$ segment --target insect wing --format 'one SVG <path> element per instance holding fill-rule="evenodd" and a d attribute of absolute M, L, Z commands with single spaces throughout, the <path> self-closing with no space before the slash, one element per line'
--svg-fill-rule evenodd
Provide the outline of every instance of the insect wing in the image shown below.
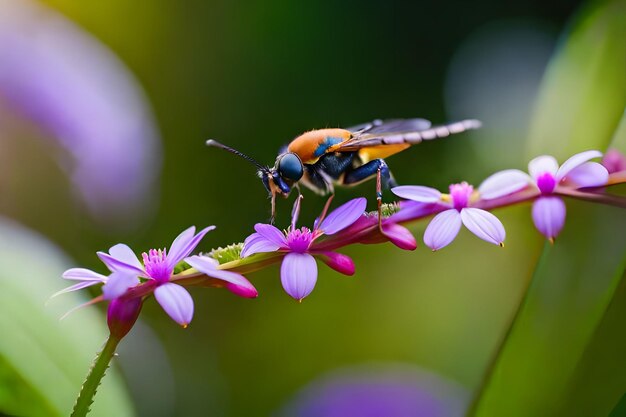
<path fill-rule="evenodd" d="M 421 131 L 430 128 L 432 124 L 429 120 L 418 118 L 412 119 L 397 119 L 387 120 L 367 131 L 368 134 L 387 134 L 405 132 Z"/>
<path fill-rule="evenodd" d="M 354 151 L 370 147 L 389 145 L 400 145 L 404 144 L 409 145 L 420 143 L 424 140 L 430 140 L 449 136 L 449 135 L 463 132 L 467 130 L 480 128 L 481 124 L 478 120 L 471 119 L 432 127 L 429 121 L 422 119 L 408 119 L 404 120 L 392 120 L 373 127 L 367 130 L 359 132 L 354 132 L 354 137 L 340 144 L 332 149 L 334 151 Z"/>
<path fill-rule="evenodd" d="M 345 129 L 355 134 L 362 134 L 366 133 L 385 134 L 395 132 L 406 132 L 423 130 L 427 129 L 431 126 L 431 122 L 425 119 L 419 118 L 413 119 L 397 119 L 383 120 L 377 119 L 373 121 L 359 125 L 350 127 Z"/>

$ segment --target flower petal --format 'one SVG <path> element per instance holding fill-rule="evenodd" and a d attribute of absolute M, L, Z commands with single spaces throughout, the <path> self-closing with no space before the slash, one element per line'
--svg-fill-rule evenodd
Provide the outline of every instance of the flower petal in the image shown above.
<path fill-rule="evenodd" d="M 65 271 L 61 276 L 65 279 L 71 280 L 88 281 L 93 281 L 94 283 L 101 282 L 106 282 L 107 278 L 106 276 L 84 268 L 72 268 Z"/>
<path fill-rule="evenodd" d="M 332 235 L 352 225 L 358 218 L 362 216 L 366 209 L 367 201 L 365 198 L 357 198 L 351 200 L 344 204 L 338 207 L 326 216 L 320 224 L 318 229 L 325 233 L 327 235 Z"/>
<path fill-rule="evenodd" d="M 187 290 L 181 286 L 173 283 L 165 283 L 156 288 L 154 294 L 157 301 L 168 315 L 175 321 L 183 327 L 186 328 L 193 318 L 194 306 L 193 299 Z"/>
<path fill-rule="evenodd" d="M 238 285 L 228 282 L 227 281 L 225 288 L 234 294 L 240 297 L 247 298 L 258 298 L 258 292 L 255 287 L 251 284 L 248 286 L 244 286 Z"/>
<path fill-rule="evenodd" d="M 287 247 L 287 242 L 284 233 L 274 226 L 273 225 L 257 223 L 254 227 L 255 231 L 262 236 L 268 241 L 280 247 Z"/>
<path fill-rule="evenodd" d="M 34 122 L 33 138 L 52 141 L 65 150 L 49 153 L 70 174 L 77 195 L 82 196 L 86 206 L 97 219 L 128 228 L 134 222 L 145 222 L 149 216 L 142 215 L 156 203 L 155 191 L 162 164 L 162 143 L 154 115 L 143 88 L 129 69 L 114 52 L 71 20 L 41 2 L 35 1 L 0 1 L 0 89 L 2 97 L 3 129 L 2 136 L 17 137 L 15 133 L 7 132 L 5 116 L 8 112 L 21 120 Z"/>
<path fill-rule="evenodd" d="M 588 151 L 582 152 L 574 155 L 564 162 L 558 170 L 556 176 L 557 182 L 562 180 L 570 171 L 588 161 L 594 158 L 601 158 L 603 154 L 599 151 L 595 150 L 590 150 Z"/>
<path fill-rule="evenodd" d="M 425 244 L 433 250 L 433 251 L 441 249 L 451 243 L 457 235 L 461 227 L 461 218 L 459 212 L 455 209 L 450 209 L 436 215 L 426 228 L 423 239 Z"/>
<path fill-rule="evenodd" d="M 205 235 L 210 231 L 215 229 L 215 226 L 210 226 L 203 229 L 201 231 L 194 235 L 195 227 L 192 226 L 181 233 L 174 241 L 171 246 L 167 257 L 168 267 L 173 268 L 183 259 L 191 254 L 191 253 L 196 247 Z"/>
<path fill-rule="evenodd" d="M 304 253 L 295 253 L 293 252 L 286 255 L 282 262 L 281 269 L 281 280 L 283 287 L 288 294 L 296 300 L 300 301 L 311 293 L 315 286 L 317 279 L 317 266 L 314 258 L 310 254 Z"/>
<path fill-rule="evenodd" d="M 300 195 L 295 200 L 291 215 L 291 230 L 295 230 L 300 212 L 301 204 L 303 197 L 304 196 Z"/>
<path fill-rule="evenodd" d="M 528 165 L 530 176 L 535 180 L 542 174 L 547 172 L 555 176 L 559 168 L 558 163 L 554 157 L 546 155 L 542 155 L 531 160 Z"/>
<path fill-rule="evenodd" d="M 396 213 L 389 217 L 389 221 L 397 223 L 413 220 L 430 215 L 442 210 L 449 209 L 449 206 L 437 203 L 422 203 L 409 200 L 399 202 L 400 210 Z"/>
<path fill-rule="evenodd" d="M 208 276 L 222 280 L 230 284 L 228 287 L 231 291 L 238 295 L 248 298 L 254 298 L 258 296 L 258 293 L 255 287 L 243 276 L 237 273 L 225 270 L 221 270 L 216 267 L 220 264 L 216 260 L 205 256 L 193 256 L 191 257 L 185 258 L 185 261 L 194 268 Z"/>
<path fill-rule="evenodd" d="M 508 195 L 521 190 L 528 186 L 532 179 L 525 173 L 519 170 L 514 169 L 510 169 L 495 173 L 484 180 L 478 189 L 481 199 L 486 200 L 494 199 Z"/>
<path fill-rule="evenodd" d="M 384 221 L 382 225 L 382 231 L 385 236 L 389 239 L 389 241 L 398 247 L 405 250 L 415 250 L 417 246 L 416 240 L 412 233 L 409 230 L 402 226 L 392 222 Z"/>
<path fill-rule="evenodd" d="M 53 298 L 58 296 L 59 295 L 75 291 L 95 285 L 101 283 L 98 281 L 83 281 L 72 285 L 53 294 L 50 298 Z"/>
<path fill-rule="evenodd" d="M 244 245 L 240 255 L 242 259 L 257 253 L 266 252 L 273 252 L 278 250 L 280 246 L 271 241 L 267 239 L 262 235 L 258 233 L 253 233 L 245 239 Z"/>
<path fill-rule="evenodd" d="M 138 275 L 145 275 L 143 268 L 138 268 L 135 266 L 122 261 L 106 253 L 102 252 L 97 252 L 97 255 L 100 259 L 107 267 L 111 272 L 124 271 L 128 273 L 132 273 Z"/>
<path fill-rule="evenodd" d="M 139 260 L 136 255 L 129 246 L 120 243 L 120 244 L 115 245 L 109 249 L 109 254 L 113 257 L 120 261 L 137 268 L 141 270 L 143 269 L 143 266 Z"/>
<path fill-rule="evenodd" d="M 478 237 L 490 243 L 502 246 L 504 240 L 506 236 L 505 229 L 501 222 L 496 216 L 489 212 L 478 208 L 465 208 L 461 210 L 461 219 L 464 225 L 473 233 Z"/>
<path fill-rule="evenodd" d="M 567 174 L 566 179 L 576 184 L 579 188 L 603 186 L 607 184 L 609 176 L 609 172 L 604 166 L 599 163 L 593 162 L 586 162 L 573 169 Z"/>
<path fill-rule="evenodd" d="M 355 267 L 354 263 L 350 257 L 346 255 L 340 253 L 329 251 L 324 251 L 319 254 L 319 258 L 331 268 L 338 272 L 349 276 L 353 275 L 355 271 Z"/>
<path fill-rule="evenodd" d="M 196 230 L 195 226 L 191 226 L 186 229 L 177 236 L 172 243 L 169 249 L 168 253 L 170 256 L 181 252 L 182 248 L 186 246 L 195 234 L 195 230 Z"/>
<path fill-rule="evenodd" d="M 441 200 L 441 192 L 436 189 L 430 187 L 420 186 L 398 186 L 391 189 L 392 192 L 399 197 L 418 202 L 425 203 L 433 203 Z"/>
<path fill-rule="evenodd" d="M 136 274 L 125 271 L 116 271 L 111 274 L 102 289 L 103 295 L 105 299 L 110 300 L 117 298 L 125 293 L 130 288 L 136 285 L 140 282 Z"/>
<path fill-rule="evenodd" d="M 560 232 L 563 228 L 566 216 L 566 208 L 565 204 L 561 198 L 552 196 L 538 198 L 533 204 L 532 211 L 532 218 L 537 229 L 548 239 L 553 240 Z"/>

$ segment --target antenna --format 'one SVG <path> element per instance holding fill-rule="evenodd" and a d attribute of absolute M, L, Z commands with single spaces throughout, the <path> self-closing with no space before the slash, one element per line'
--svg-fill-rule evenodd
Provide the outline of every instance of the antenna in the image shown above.
<path fill-rule="evenodd" d="M 269 169 L 258 162 L 254 159 L 246 155 L 239 151 L 212 139 L 206 140 L 206 145 L 210 147 L 214 147 L 223 149 L 243 158 L 244 159 L 253 164 L 257 167 L 263 172 L 268 173 Z"/>

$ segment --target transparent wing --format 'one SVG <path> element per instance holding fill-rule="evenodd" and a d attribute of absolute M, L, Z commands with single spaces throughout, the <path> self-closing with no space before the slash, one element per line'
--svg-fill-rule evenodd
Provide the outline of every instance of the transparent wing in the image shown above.
<path fill-rule="evenodd" d="M 413 119 L 395 119 L 385 120 L 377 119 L 371 122 L 366 123 L 346 128 L 346 130 L 356 133 L 371 133 L 384 134 L 394 132 L 399 132 L 418 131 L 427 129 L 431 126 L 431 122 L 425 119 L 419 118 Z"/>
<path fill-rule="evenodd" d="M 431 127 L 430 122 L 424 119 L 401 119 L 403 120 L 379 121 L 375 121 L 367 125 L 356 126 L 361 128 L 361 130 L 352 131 L 354 137 L 332 148 L 332 151 L 354 151 L 369 147 L 387 145 L 414 144 L 420 143 L 424 140 L 431 140 L 448 136 L 454 134 L 481 127 L 481 122 L 477 120 L 471 119 Z"/>

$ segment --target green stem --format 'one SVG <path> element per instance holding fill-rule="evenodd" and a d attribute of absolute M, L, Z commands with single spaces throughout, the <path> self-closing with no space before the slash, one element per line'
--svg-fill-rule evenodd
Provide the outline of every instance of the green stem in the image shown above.
<path fill-rule="evenodd" d="M 483 396 L 493 379 L 494 374 L 503 352 L 520 316 L 528 300 L 530 291 L 535 275 L 547 258 L 553 244 L 546 242 L 538 263 L 532 277 L 528 280 L 524 289 L 524 293 L 510 322 L 505 333 L 492 356 L 478 388 L 475 394 L 469 409 L 466 414 L 467 417 L 476 416 Z"/>
<path fill-rule="evenodd" d="M 102 350 L 97 356 L 93 365 L 88 374 L 75 403 L 71 417 L 83 417 L 87 415 L 89 411 L 98 387 L 108 368 L 110 362 L 115 353 L 116 348 L 121 339 L 115 338 L 110 334 Z"/>

